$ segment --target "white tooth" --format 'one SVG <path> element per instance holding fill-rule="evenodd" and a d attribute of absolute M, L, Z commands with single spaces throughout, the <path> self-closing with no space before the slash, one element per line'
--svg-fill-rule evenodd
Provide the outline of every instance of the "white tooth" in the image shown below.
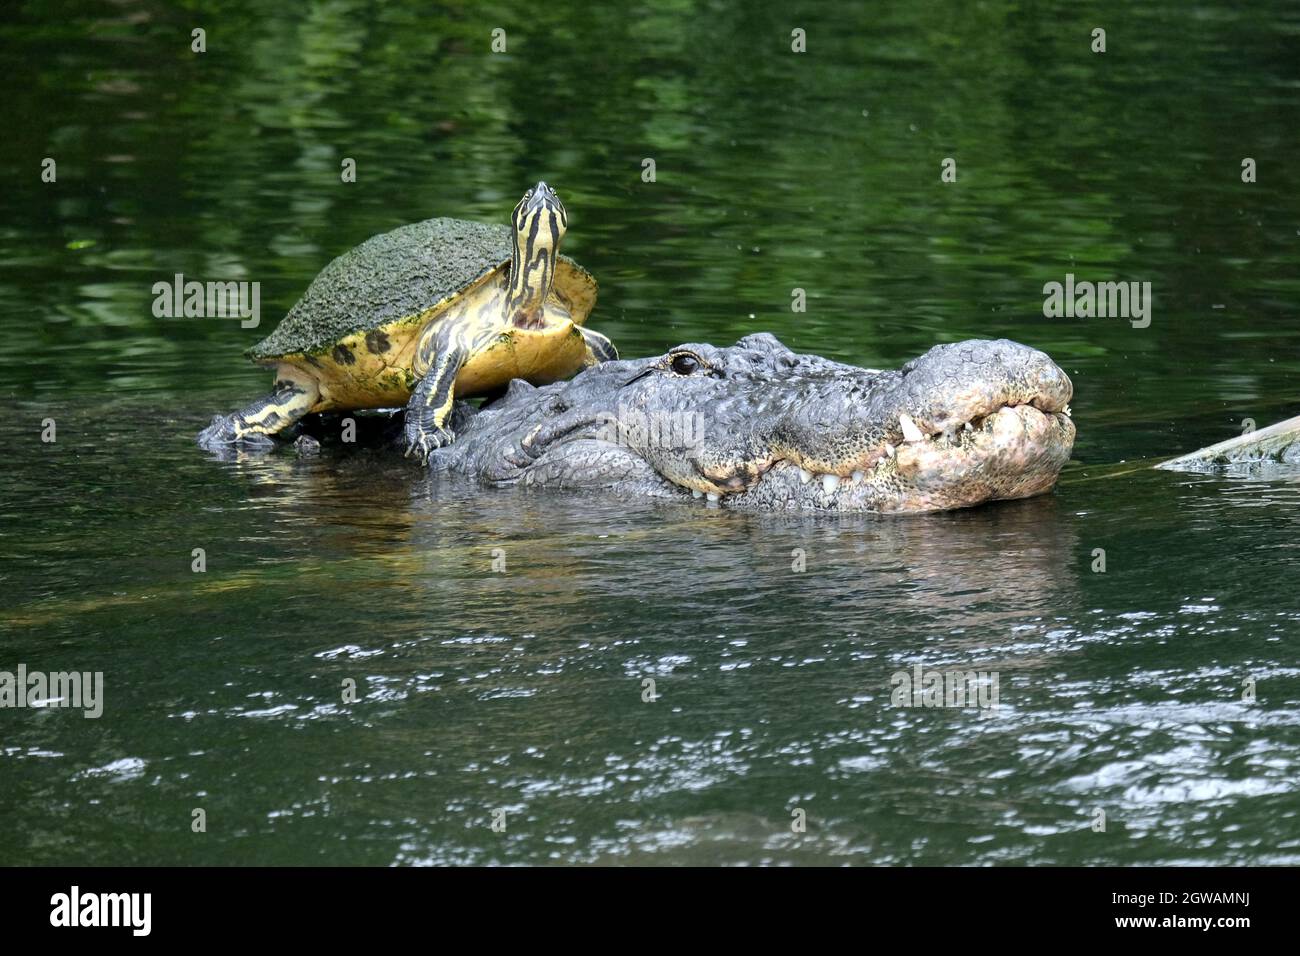
<path fill-rule="evenodd" d="M 807 484 L 813 477 L 812 472 L 801 467 L 799 471 L 801 483 Z"/>
<path fill-rule="evenodd" d="M 708 501 L 713 502 L 717 502 L 719 499 L 719 495 L 711 492 L 707 493 L 707 497 Z"/>
<path fill-rule="evenodd" d="M 859 470 L 855 471 L 851 474 L 851 481 L 855 482 L 861 482 L 864 477 L 864 472 Z"/>
<path fill-rule="evenodd" d="M 925 437 L 911 418 L 905 413 L 899 415 L 899 421 L 905 441 L 912 442 L 923 440 Z"/>
<path fill-rule="evenodd" d="M 703 497 L 704 493 L 697 489 L 691 489 L 693 498 L 698 499 Z"/>
<path fill-rule="evenodd" d="M 886 443 L 885 447 L 886 453 L 886 457 L 891 459 L 895 457 L 896 453 L 896 448 L 892 444 Z"/>
<path fill-rule="evenodd" d="M 963 424 L 963 430 L 968 432 L 973 431 L 972 424 L 968 421 Z"/>
<path fill-rule="evenodd" d="M 1063 413 L 1068 417 L 1072 415 L 1072 411 L 1069 405 L 1067 403 L 1063 409 Z"/>
<path fill-rule="evenodd" d="M 840 476 L 832 474 L 827 474 L 822 476 L 822 484 L 825 492 L 830 493 L 834 492 L 840 483 Z"/>

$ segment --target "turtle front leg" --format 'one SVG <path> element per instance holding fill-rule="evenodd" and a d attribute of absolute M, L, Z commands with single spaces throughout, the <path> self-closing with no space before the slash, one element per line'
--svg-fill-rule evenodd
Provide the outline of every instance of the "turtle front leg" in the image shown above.
<path fill-rule="evenodd" d="M 579 330 L 587 344 L 588 350 L 586 365 L 590 366 L 619 359 L 617 350 L 609 338 L 585 327 L 579 326 Z"/>
<path fill-rule="evenodd" d="M 454 441 L 455 435 L 449 424 L 454 406 L 456 380 L 462 368 L 492 346 L 502 333 L 497 326 L 478 326 L 462 321 L 436 321 L 421 334 L 412 366 L 416 374 L 425 371 L 407 404 L 405 425 L 406 457 L 415 455 L 424 463 L 431 452 Z"/>
<path fill-rule="evenodd" d="M 456 437 L 448 425 L 454 403 L 454 386 L 457 376 L 467 357 L 467 349 L 452 345 L 438 353 L 434 364 L 416 386 L 407 404 L 405 424 L 406 457 L 415 456 L 424 463 L 432 451 L 452 442 Z"/>
<path fill-rule="evenodd" d="M 278 367 L 273 392 L 238 411 L 224 416 L 214 416 L 210 424 L 197 437 L 198 444 L 204 448 L 215 449 L 235 444 L 250 445 L 266 445 L 271 443 L 270 437 L 286 429 L 309 412 L 319 400 L 319 388 L 314 378 L 298 369 L 286 364 Z"/>

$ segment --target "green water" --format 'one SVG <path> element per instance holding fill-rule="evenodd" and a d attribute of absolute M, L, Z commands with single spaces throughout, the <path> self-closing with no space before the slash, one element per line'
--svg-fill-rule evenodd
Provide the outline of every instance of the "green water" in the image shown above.
<path fill-rule="evenodd" d="M 1195 863 L 1300 862 L 1299 475 L 1114 474 L 1114 463 L 1176 454 L 1300 411 L 1299 9 L 1188 5 L 846 4 L 793 14 L 786 3 L 505 4 L 51 2 L 11 4 L 0 23 L 4 131 L 0 199 L 0 449 L 0 669 L 103 671 L 106 709 L 97 721 L 67 709 L 0 710 L 0 853 L 5 863 Z M 1004 335 L 1049 351 L 1075 382 L 1076 459 L 1052 496 L 903 520 L 736 515 L 705 507 L 436 486 L 401 458 L 372 452 L 217 463 L 191 444 L 196 430 L 269 384 L 241 359 L 332 257 L 377 232 L 437 214 L 502 222 L 520 192 L 541 177 L 561 192 L 571 215 L 566 247 L 602 284 L 592 323 L 631 357 L 767 329 L 793 347 L 872 367 L 895 366 L 939 342 Z M 152 316 L 152 285 L 175 275 L 261 282 L 262 326 Z M 1152 282 L 1152 321 L 1043 318 L 1042 285 L 1065 277 Z M 996 672 L 997 711 L 890 707 L 891 675 L 916 665 Z M 1107 28 L 1107 53 L 1089 51 L 1093 27 Z M 790 52 L 793 28 L 807 30 L 807 54 Z M 206 29 L 207 53 L 190 52 L 192 28 Z M 57 183 L 41 182 L 42 158 L 57 160 Z M 1241 182 L 1242 158 L 1256 159 L 1258 182 Z M 939 181 L 944 157 L 957 160 L 957 182 Z M 791 312 L 793 288 L 807 290 L 807 313 Z M 344 157 L 356 160 L 356 183 L 339 181 Z M 490 52 L 493 29 L 506 30 L 507 53 Z"/>

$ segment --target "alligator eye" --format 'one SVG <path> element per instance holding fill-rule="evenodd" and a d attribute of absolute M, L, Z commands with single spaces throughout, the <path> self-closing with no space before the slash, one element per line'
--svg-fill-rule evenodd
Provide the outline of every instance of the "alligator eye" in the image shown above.
<path fill-rule="evenodd" d="M 700 362 L 695 356 L 683 353 L 673 357 L 670 364 L 673 371 L 677 374 L 685 376 L 689 376 L 700 368 Z"/>

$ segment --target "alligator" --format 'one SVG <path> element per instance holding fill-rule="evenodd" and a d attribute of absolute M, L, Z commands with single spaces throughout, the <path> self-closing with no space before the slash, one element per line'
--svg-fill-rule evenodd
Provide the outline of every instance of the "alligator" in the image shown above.
<path fill-rule="evenodd" d="M 429 457 L 434 474 L 466 476 L 488 486 L 522 486 L 687 499 L 704 498 L 728 508 L 769 511 L 927 513 L 1040 494 L 1051 489 L 1071 453 L 1075 432 L 1069 409 L 1073 386 L 1066 374 L 1041 351 L 1007 340 L 971 340 L 937 346 L 895 371 L 865 369 L 790 350 L 769 333 L 747 335 L 731 348 L 687 343 L 656 357 L 608 362 L 585 369 L 573 379 L 539 387 L 516 379 L 500 398 L 479 409 L 460 403 L 450 418 L 455 441 Z"/>
<path fill-rule="evenodd" d="M 1300 463 L 1300 415 L 1257 430 L 1252 430 L 1233 438 L 1157 464 L 1155 468 L 1178 471 L 1207 471 L 1229 466 L 1243 466 L 1252 467 L 1276 465 L 1292 466 Z"/>

